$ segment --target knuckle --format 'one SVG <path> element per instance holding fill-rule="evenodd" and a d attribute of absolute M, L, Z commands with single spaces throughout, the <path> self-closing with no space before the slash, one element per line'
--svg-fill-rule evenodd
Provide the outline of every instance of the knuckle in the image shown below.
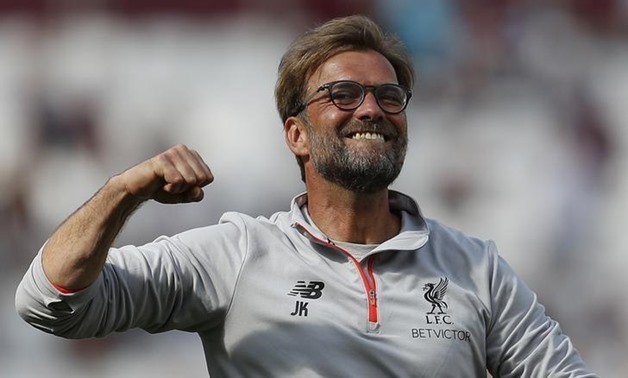
<path fill-rule="evenodd" d="M 184 152 L 185 146 L 182 144 L 178 144 L 174 146 L 163 152 L 165 153 L 161 154 L 171 160 L 175 158 L 179 155 L 180 155 L 183 150 Z"/>
<path fill-rule="evenodd" d="M 198 185 L 205 185 L 209 183 L 210 182 L 208 177 L 204 176 L 200 177 L 199 178 Z"/>
<path fill-rule="evenodd" d="M 189 175 L 185 178 L 185 182 L 190 185 L 195 185 L 198 181 L 197 177 L 193 175 Z"/>
<path fill-rule="evenodd" d="M 185 183 L 185 178 L 181 175 L 179 174 L 175 174 L 167 180 L 170 183 L 174 185 L 181 185 Z"/>
<path fill-rule="evenodd" d="M 204 183 L 205 184 L 211 183 L 213 180 L 214 179 L 212 174 L 210 173 L 208 174 L 202 174 L 200 177 L 200 182 Z"/>

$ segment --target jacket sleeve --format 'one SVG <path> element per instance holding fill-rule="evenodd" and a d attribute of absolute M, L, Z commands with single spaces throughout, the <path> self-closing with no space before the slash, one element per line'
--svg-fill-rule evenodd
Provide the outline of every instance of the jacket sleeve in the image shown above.
<path fill-rule="evenodd" d="M 492 265 L 490 281 L 491 288 L 491 319 L 487 335 L 487 363 L 489 371 L 495 377 L 598 377 L 588 370 L 571 341 L 561 330 L 559 324 L 545 314 L 544 308 L 538 301 L 535 293 L 518 277 L 504 260 L 497 255 L 494 244 L 490 242 L 489 251 L 492 257 Z"/>
<path fill-rule="evenodd" d="M 50 333 L 68 338 L 100 337 L 113 332 L 134 328 L 141 328 L 153 333 L 176 329 L 191 331 L 198 331 L 210 328 L 220 323 L 228 308 L 247 249 L 246 233 L 243 225 L 230 222 L 214 226 L 195 229 L 170 237 L 161 237 L 143 246 L 128 246 L 110 249 L 103 271 L 92 285 L 78 292 L 67 294 L 59 292 L 48 280 L 42 267 L 40 250 L 18 287 L 16 294 L 16 307 L 20 316 L 34 327 Z"/>

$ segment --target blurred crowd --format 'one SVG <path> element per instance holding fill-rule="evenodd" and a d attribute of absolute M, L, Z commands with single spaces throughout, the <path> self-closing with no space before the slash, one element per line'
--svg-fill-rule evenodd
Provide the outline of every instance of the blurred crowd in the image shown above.
<path fill-rule="evenodd" d="M 623 377 L 628 369 L 628 279 L 624 271 L 628 264 L 623 238 L 628 214 L 628 0 L 461 0 L 191 1 L 90 1 L 0 0 L 0 288 L 0 377 L 77 377 L 198 376 L 206 371 L 199 340 L 180 333 L 152 337 L 138 331 L 97 340 L 70 342 L 44 335 L 18 320 L 12 305 L 14 290 L 28 264 L 54 228 L 112 175 L 175 144 L 184 143 L 199 151 L 217 176 L 201 204 L 174 206 L 145 204 L 129 222 L 116 244 L 141 243 L 192 227 L 215 223 L 223 212 L 231 210 L 266 216 L 288 207 L 290 199 L 303 190 L 295 160 L 284 145 L 281 124 L 274 106 L 273 90 L 279 58 L 294 36 L 324 19 L 356 13 L 365 13 L 402 38 L 417 63 L 418 79 L 408 111 L 410 141 L 406 165 L 394 187 L 416 197 L 427 217 L 435 218 L 480 237 L 494 239 L 501 253 L 539 295 L 549 314 L 559 320 L 591 367 L 604 377 Z"/>

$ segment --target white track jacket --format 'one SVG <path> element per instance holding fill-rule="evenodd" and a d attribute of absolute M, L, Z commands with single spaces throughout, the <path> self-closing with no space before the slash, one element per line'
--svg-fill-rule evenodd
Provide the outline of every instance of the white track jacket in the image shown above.
<path fill-rule="evenodd" d="M 103 272 L 92 286 L 73 294 L 62 294 L 51 285 L 43 272 L 40 254 L 36 257 L 16 291 L 16 304 L 19 314 L 34 327 L 67 338 L 100 337 L 112 332 L 138 327 L 152 333 L 177 329 L 200 334 L 211 377 L 486 377 L 487 368 L 494 377 L 594 377 L 557 323 L 545 315 L 534 294 L 498 255 L 494 243 L 474 239 L 434 221 L 424 219 L 416 203 L 404 194 L 390 191 L 390 208 L 402 216 L 402 231 L 363 256 L 356 256 L 332 242 L 305 218 L 301 210 L 308 197 L 304 194 L 294 198 L 290 212 L 279 212 L 268 218 L 254 218 L 238 213 L 226 213 L 217 225 L 194 229 L 141 246 L 111 248 Z"/>

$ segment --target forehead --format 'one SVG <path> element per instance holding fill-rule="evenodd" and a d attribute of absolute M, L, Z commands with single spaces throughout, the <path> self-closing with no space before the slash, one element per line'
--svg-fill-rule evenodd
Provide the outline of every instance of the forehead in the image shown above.
<path fill-rule="evenodd" d="M 366 84 L 398 83 L 397 77 L 394 69 L 392 65 L 384 56 L 377 52 L 370 50 L 365 51 L 350 51 L 338 53 L 325 61 L 319 67 L 310 78 L 308 82 L 308 87 L 316 87 L 328 82 L 338 80 L 351 80 Z"/>

